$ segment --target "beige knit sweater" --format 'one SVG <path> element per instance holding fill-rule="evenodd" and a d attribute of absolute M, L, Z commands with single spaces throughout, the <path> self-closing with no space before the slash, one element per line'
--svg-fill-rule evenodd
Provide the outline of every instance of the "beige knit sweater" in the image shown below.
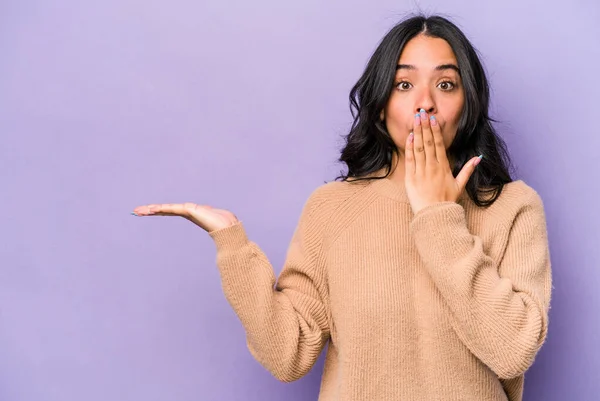
<path fill-rule="evenodd" d="M 217 246 L 217 261 L 225 295 L 245 328 L 249 350 L 255 358 L 279 380 L 290 381 L 300 378 L 310 370 L 323 348 L 328 343 L 319 401 L 493 401 L 522 399 L 524 375 L 546 337 L 551 286 L 551 275 L 545 217 L 542 201 L 534 190 L 520 180 L 506 185 L 499 199 L 489 208 L 479 208 L 464 194 L 458 202 L 446 202 L 430 206 L 413 215 L 406 192 L 389 179 L 367 182 L 333 182 L 320 187 L 308 198 L 290 246 L 285 264 L 277 282 L 271 264 L 258 246 L 247 238 L 242 223 L 210 233 Z"/>

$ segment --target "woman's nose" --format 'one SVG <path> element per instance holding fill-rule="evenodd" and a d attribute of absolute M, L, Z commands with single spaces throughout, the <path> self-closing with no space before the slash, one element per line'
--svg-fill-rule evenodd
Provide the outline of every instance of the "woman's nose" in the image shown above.
<path fill-rule="evenodd" d="M 415 113 L 420 113 L 421 109 L 425 110 L 428 114 L 435 114 L 435 107 L 430 105 L 424 105 L 416 108 Z"/>

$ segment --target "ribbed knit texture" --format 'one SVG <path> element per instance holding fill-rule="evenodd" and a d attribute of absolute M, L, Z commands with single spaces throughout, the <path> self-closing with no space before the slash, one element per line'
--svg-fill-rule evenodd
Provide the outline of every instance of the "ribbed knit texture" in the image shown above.
<path fill-rule="evenodd" d="M 490 208 L 479 208 L 464 194 L 457 203 L 447 202 L 430 206 L 413 215 L 404 189 L 387 179 L 373 181 L 335 182 L 318 187 L 307 201 L 290 245 L 284 267 L 277 281 L 271 264 L 258 246 L 247 238 L 242 223 L 210 233 L 217 246 L 217 261 L 225 295 L 245 328 L 249 350 L 255 358 L 279 380 L 290 381 L 300 378 L 310 370 L 324 347 L 328 343 L 319 401 L 518 401 L 522 399 L 524 375 L 546 337 L 551 289 L 551 273 L 543 202 L 534 190 L 520 180 L 506 185 L 498 200 Z"/>

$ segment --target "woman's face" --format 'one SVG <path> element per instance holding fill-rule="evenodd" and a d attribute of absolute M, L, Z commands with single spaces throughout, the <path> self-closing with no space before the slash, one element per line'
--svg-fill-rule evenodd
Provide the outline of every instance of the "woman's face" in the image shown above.
<path fill-rule="evenodd" d="M 440 125 L 446 148 L 450 146 L 456 134 L 459 120 L 464 105 L 464 92 L 458 69 L 457 60 L 450 46 L 445 40 L 438 38 L 432 38 L 421 34 L 413 38 L 405 45 L 399 60 L 394 84 L 394 88 L 386 106 L 380 117 L 384 118 L 388 130 L 397 147 L 403 150 L 408 136 L 413 129 L 414 115 L 421 109 L 425 109 L 429 115 L 434 114 Z"/>

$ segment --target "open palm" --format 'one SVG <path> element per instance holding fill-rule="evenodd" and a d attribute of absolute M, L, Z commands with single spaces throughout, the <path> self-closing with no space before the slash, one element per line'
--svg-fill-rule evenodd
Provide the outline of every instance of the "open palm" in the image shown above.
<path fill-rule="evenodd" d="M 177 216 L 182 217 L 192 222 L 208 232 L 214 231 L 234 225 L 238 220 L 234 214 L 227 210 L 214 208 L 207 205 L 200 205 L 189 203 L 171 204 L 154 204 L 139 206 L 134 209 L 133 214 L 139 216 Z"/>

